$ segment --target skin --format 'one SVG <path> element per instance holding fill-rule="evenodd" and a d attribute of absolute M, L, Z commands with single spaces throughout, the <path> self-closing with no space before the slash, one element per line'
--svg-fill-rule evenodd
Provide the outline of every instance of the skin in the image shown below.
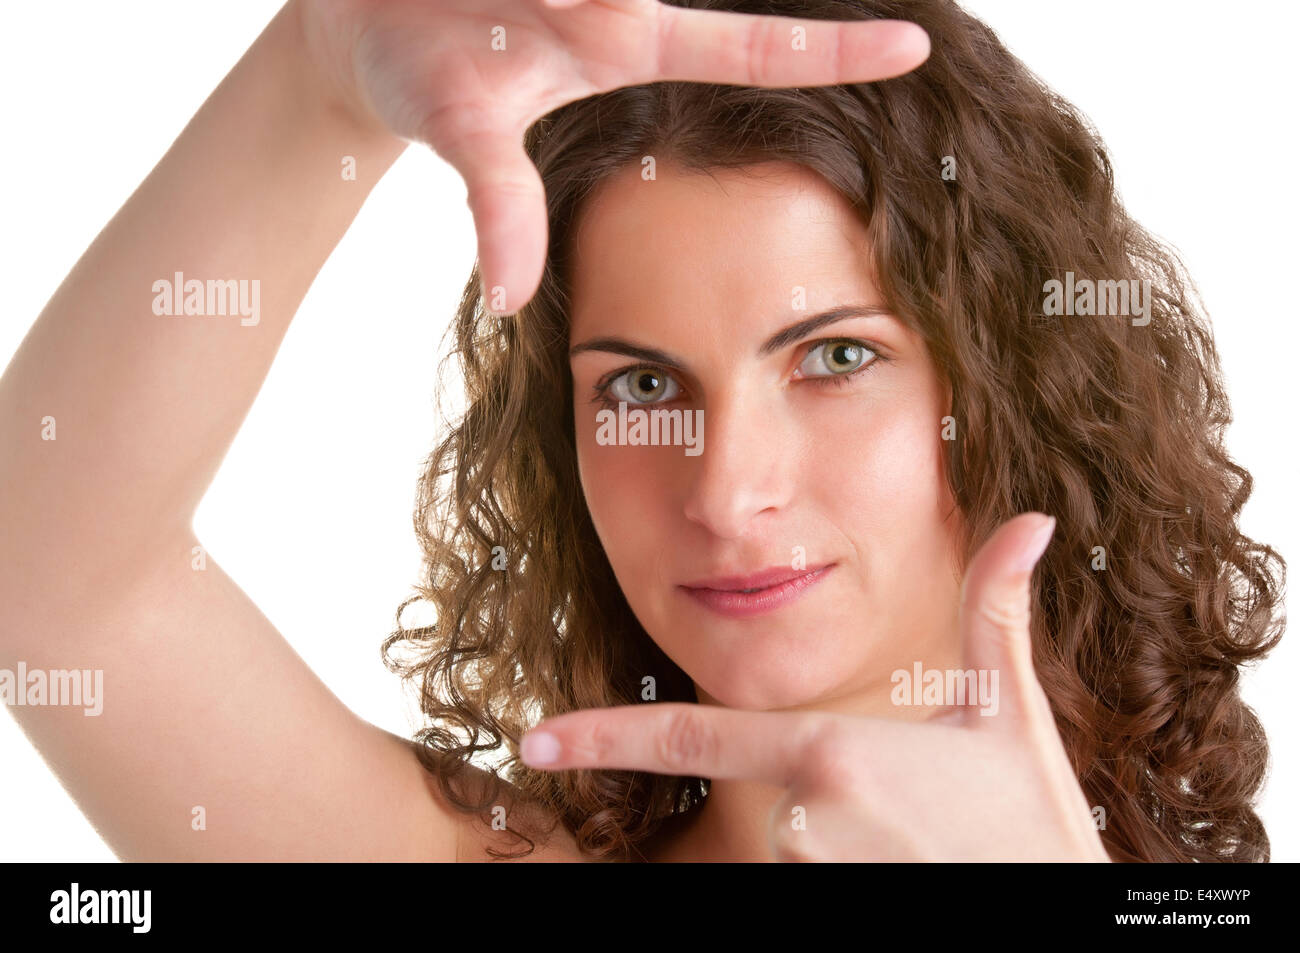
<path fill-rule="evenodd" d="M 516 309 L 533 295 L 544 263 L 546 220 L 540 181 L 522 149 L 521 134 L 531 122 L 569 101 L 621 86 L 664 78 L 780 86 L 870 81 L 907 72 L 929 54 L 925 34 L 909 24 L 807 22 L 808 52 L 791 56 L 788 21 L 662 7 L 651 0 L 548 4 L 535 0 L 290 0 L 203 105 L 158 164 L 86 251 L 43 310 L 0 378 L 0 669 L 102 668 L 106 701 L 94 719 L 71 707 L 16 706 L 11 713 L 115 854 L 123 860 L 482 860 L 486 846 L 509 849 L 446 804 L 406 742 L 357 717 L 315 675 L 210 552 L 198 571 L 193 516 L 248 412 L 308 288 L 376 183 L 413 140 L 433 146 L 465 179 L 486 283 Z M 260 322 L 248 328 L 214 318 L 152 315 L 153 282 L 180 269 L 187 275 L 260 281 Z M 574 859 L 578 851 L 562 831 L 531 859 Z M 510 54 L 494 51 L 488 41 L 496 25 L 508 28 Z M 46 415 L 57 418 L 57 442 L 40 439 Z M 343 156 L 355 158 L 356 180 L 339 176 Z M 506 793 L 508 810 L 532 813 Z"/>
<path fill-rule="evenodd" d="M 593 391 L 600 380 L 639 362 L 606 350 L 584 350 L 572 356 L 578 460 L 587 506 L 624 593 L 644 627 L 709 697 L 726 706 L 765 709 L 813 706 L 866 714 L 890 712 L 888 672 L 922 658 L 935 664 L 958 661 L 954 635 L 960 574 L 954 534 L 961 520 L 942 474 L 940 420 L 948 411 L 948 397 L 919 336 L 891 314 L 849 317 L 814 330 L 762 357 L 758 349 L 770 336 L 833 307 L 854 303 L 881 308 L 883 301 L 864 268 L 867 235 L 848 207 L 820 177 L 797 166 L 772 164 L 751 175 L 729 171 L 701 177 L 662 167 L 657 182 L 645 183 L 634 166 L 606 185 L 584 217 L 573 297 L 571 343 L 615 338 L 681 358 L 677 397 L 641 406 L 704 410 L 703 454 L 689 457 L 681 447 L 598 446 Z M 680 583 L 791 564 L 801 546 L 807 568 L 835 564 L 803 598 L 770 614 L 740 620 L 721 617 L 680 591 Z M 831 376 L 822 342 L 839 338 L 872 343 L 877 350 L 854 375 Z M 806 288 L 806 309 L 791 309 L 791 288 Z"/>
<path fill-rule="evenodd" d="M 669 79 L 761 86 L 810 86 L 886 79 L 912 70 L 929 56 L 929 38 L 917 25 L 899 21 L 842 23 L 678 8 L 646 0 L 317 0 L 307 19 L 307 39 L 329 85 L 365 119 L 400 135 L 427 142 L 464 178 L 475 223 L 486 307 L 507 313 L 516 311 L 535 294 L 543 271 L 548 227 L 543 184 L 522 146 L 522 134 L 537 119 L 568 102 L 624 86 Z M 806 49 L 794 51 L 789 38 L 796 25 L 806 34 Z M 492 50 L 490 38 L 504 29 L 505 49 Z"/>
<path fill-rule="evenodd" d="M 579 468 L 592 519 L 628 602 L 650 636 L 693 680 L 700 706 L 658 705 L 564 716 L 544 724 L 566 747 L 562 766 L 609 766 L 711 777 L 714 781 L 702 809 L 650 848 L 651 860 L 910 859 L 1038 857 L 1104 859 L 1028 659 L 1028 624 L 1014 609 L 1027 599 L 1027 572 L 1008 568 L 1044 520 L 1025 516 L 1001 538 L 1002 562 L 982 563 L 990 583 L 983 591 L 987 618 L 1016 621 L 1016 650 L 962 643 L 959 515 L 942 471 L 941 421 L 950 399 L 920 336 L 894 314 L 854 315 L 799 334 L 767 354 L 762 342 L 810 316 L 849 303 L 884 309 L 869 272 L 867 233 L 846 202 L 815 173 L 796 165 L 774 163 L 702 176 L 664 165 L 649 183 L 634 166 L 602 186 L 582 215 L 573 283 L 571 342 Z M 790 564 L 793 547 L 804 547 L 807 568 L 833 567 L 801 597 L 763 615 L 739 619 L 719 615 L 682 592 L 681 583 Z M 597 440 L 598 387 L 630 370 L 629 387 L 611 392 L 643 407 L 704 409 L 704 453 L 688 456 L 681 447 L 601 445 Z M 993 718 L 958 709 L 895 705 L 890 676 L 895 670 L 964 668 L 965 656 L 982 657 L 1011 678 L 1014 699 Z M 872 349 L 848 364 L 862 369 L 834 380 L 825 342 L 844 338 Z M 967 818 L 1005 818 L 997 844 L 951 829 Z M 672 369 L 626 355 L 627 345 L 667 352 L 679 366 Z M 787 832 L 791 792 L 811 819 L 800 837 Z M 926 751 L 957 779 L 946 794 L 938 793 Z M 633 391 L 646 368 L 670 380 Z M 806 309 L 791 310 L 791 288 L 806 288 Z M 889 768 L 864 775 L 887 749 Z"/>

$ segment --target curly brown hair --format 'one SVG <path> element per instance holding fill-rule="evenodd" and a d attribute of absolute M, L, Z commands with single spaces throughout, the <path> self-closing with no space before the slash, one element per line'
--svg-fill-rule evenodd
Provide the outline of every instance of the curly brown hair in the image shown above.
<path fill-rule="evenodd" d="M 708 795 L 707 779 L 599 769 L 563 772 L 530 769 L 517 757 L 520 736 L 541 718 L 596 707 L 639 703 L 642 677 L 654 676 L 659 702 L 696 700 L 692 682 L 642 629 L 620 590 L 589 516 L 577 474 L 567 323 L 571 243 L 583 202 L 599 184 L 642 156 L 669 157 L 685 169 L 739 168 L 766 161 L 793 161 L 817 172 L 853 205 L 870 235 L 879 290 L 891 309 L 921 331 L 949 386 L 958 439 L 944 442 L 947 476 L 966 526 L 967 560 L 1001 522 L 1029 509 L 1054 514 L 1059 529 L 1035 574 L 1033 658 L 1088 803 L 1107 812 L 1101 839 L 1113 860 L 1268 860 L 1269 840 L 1252 804 L 1267 768 L 1267 739 L 1254 712 L 1239 698 L 1239 667 L 1268 653 L 1281 637 L 1284 562 L 1237 529 L 1251 474 L 1228 458 L 1222 436 L 1231 416 L 1209 323 L 1178 255 L 1129 218 L 1100 138 L 1076 109 L 1016 60 L 990 29 L 949 0 L 676 0 L 675 6 L 848 21 L 875 18 L 914 20 L 933 40 L 931 58 L 916 71 L 883 82 L 787 90 L 662 81 L 575 101 L 532 124 L 524 146 L 541 174 L 549 207 L 551 245 L 537 296 L 516 317 L 486 311 L 477 269 L 470 275 L 453 327 L 467 409 L 426 462 L 414 525 L 427 563 L 418 592 L 397 609 L 397 626 L 382 645 L 388 667 L 417 682 L 430 725 L 418 734 L 420 758 L 461 812 L 482 813 L 503 778 L 483 798 L 457 789 L 475 752 L 508 751 L 506 780 L 571 831 L 591 859 L 629 859 L 669 814 L 689 811 Z M 1077 279 L 1151 282 L 1150 321 L 1045 314 L 1046 283 L 1073 271 Z M 403 609 L 424 599 L 437 609 L 434 625 L 404 627 Z"/>

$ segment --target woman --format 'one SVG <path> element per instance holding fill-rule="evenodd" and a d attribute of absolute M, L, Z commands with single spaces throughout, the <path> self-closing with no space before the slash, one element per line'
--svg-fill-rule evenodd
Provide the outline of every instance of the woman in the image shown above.
<path fill-rule="evenodd" d="M 290 2 L 56 294 L 4 377 L 6 520 L 18 570 L 5 579 L 5 656 L 51 666 L 75 650 L 82 665 L 131 674 L 130 693 L 91 727 L 58 708 L 14 711 L 120 857 L 480 859 L 526 839 L 529 859 L 1139 859 L 1267 859 L 1267 839 L 1251 806 L 1267 756 L 1261 728 L 1236 694 L 1237 667 L 1275 645 L 1281 560 L 1235 527 L 1250 479 L 1221 449 L 1227 411 L 1212 341 L 1174 258 L 1122 213 L 1104 152 L 1074 111 L 1037 85 L 986 29 L 949 3 L 691 3 L 714 15 L 639 2 L 484 4 Z M 429 560 L 421 594 L 439 608 L 434 628 L 397 629 L 385 647 L 393 666 L 419 680 L 431 726 L 415 749 L 348 714 L 213 563 L 197 573 L 189 521 L 313 274 L 407 138 L 429 143 L 467 179 L 481 257 L 456 323 L 469 409 L 428 464 L 416 523 Z M 210 323 L 139 324 L 140 290 L 174 272 L 262 280 L 257 333 Z M 28 437 L 35 410 L 100 435 L 43 448 Z M 467 762 L 472 752 L 514 748 L 542 717 L 504 782 Z M 827 25 L 824 20 L 912 19 L 930 35 L 931 55 L 910 29 Z M 321 154 L 356 158 L 350 190 L 319 170 Z M 235 162 L 206 158 L 237 130 L 250 147 Z M 735 11 L 807 18 L 751 31 Z"/>

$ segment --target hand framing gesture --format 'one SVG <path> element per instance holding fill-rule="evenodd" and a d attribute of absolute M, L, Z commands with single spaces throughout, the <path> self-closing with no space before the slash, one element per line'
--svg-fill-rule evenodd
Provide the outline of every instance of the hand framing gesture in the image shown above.
<path fill-rule="evenodd" d="M 384 125 L 398 136 L 427 143 L 460 173 L 465 182 L 478 236 L 479 260 L 489 307 L 515 313 L 537 292 L 544 266 L 548 229 L 543 183 L 523 148 L 522 135 L 535 120 L 569 102 L 622 87 L 667 80 L 775 87 L 815 86 L 880 80 L 906 73 L 929 57 L 929 37 L 916 25 L 898 21 L 841 22 L 686 9 L 645 0 L 303 0 L 304 31 L 313 56 L 330 86 L 368 123 Z"/>
<path fill-rule="evenodd" d="M 709 778 L 746 779 L 781 786 L 787 792 L 768 818 L 769 845 L 777 860 L 834 861 L 1109 861 L 1057 731 L 1049 704 L 1033 669 L 1030 636 L 1030 581 L 1033 568 L 1051 536 L 1055 522 L 1038 514 L 1022 514 L 1001 527 L 972 559 L 963 584 L 960 623 L 965 665 L 999 673 L 998 713 L 989 718 L 972 708 L 951 708 L 929 721 L 910 722 L 818 712 L 761 712 L 679 703 L 650 704 L 572 712 L 547 720 L 524 737 L 524 762 L 544 769 L 610 768 Z"/>

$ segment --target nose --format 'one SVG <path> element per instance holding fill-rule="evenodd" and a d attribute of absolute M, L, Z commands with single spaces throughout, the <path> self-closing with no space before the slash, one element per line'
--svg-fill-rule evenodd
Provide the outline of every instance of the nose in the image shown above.
<path fill-rule="evenodd" d="M 694 459 L 694 470 L 684 505 L 684 516 L 722 539 L 735 539 L 744 535 L 760 516 L 778 512 L 789 500 L 797 455 L 782 437 L 776 414 L 766 413 L 759 403 L 736 395 L 711 402 L 703 409 L 704 435 L 701 454 Z"/>

